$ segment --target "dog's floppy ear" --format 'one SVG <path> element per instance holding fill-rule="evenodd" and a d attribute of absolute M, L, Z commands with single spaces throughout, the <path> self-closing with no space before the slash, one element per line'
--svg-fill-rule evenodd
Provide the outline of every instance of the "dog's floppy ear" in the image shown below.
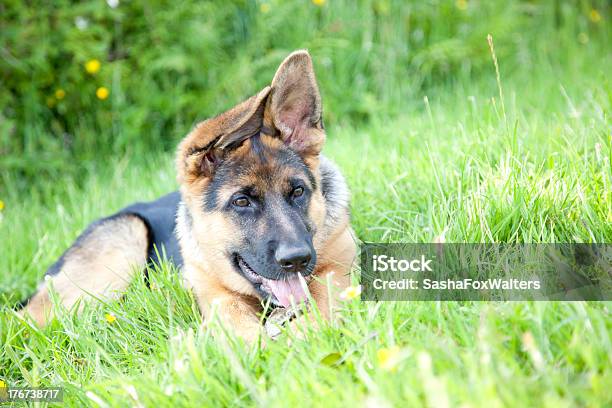
<path fill-rule="evenodd" d="M 320 151 L 326 138 L 322 128 L 321 113 L 321 100 L 310 55 L 306 50 L 299 50 L 288 56 L 279 67 L 272 82 L 272 89 L 267 103 L 264 121 L 265 126 L 263 130 L 267 134 L 272 128 L 279 133 L 282 140 L 290 147 L 303 156 L 317 155 Z"/>
<path fill-rule="evenodd" d="M 226 112 L 216 117 L 200 123 L 189 133 L 179 145 L 177 156 L 177 168 L 179 183 L 190 183 L 197 179 L 211 178 L 216 167 L 228 151 L 239 145 L 246 139 L 260 132 L 262 125 L 266 99 L 270 91 L 270 87 L 266 87 L 260 92 Z"/>

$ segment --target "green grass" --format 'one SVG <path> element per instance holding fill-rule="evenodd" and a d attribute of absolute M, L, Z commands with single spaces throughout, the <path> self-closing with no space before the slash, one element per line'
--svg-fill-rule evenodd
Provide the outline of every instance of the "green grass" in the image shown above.
<path fill-rule="evenodd" d="M 38 182 L 15 171 L 0 173 L 0 198 L 5 204 L 0 223 L 0 300 L 0 378 L 12 385 L 60 385 L 66 388 L 65 401 L 69 406 L 189 405 L 344 406 L 445 406 L 610 406 L 612 382 L 611 303 L 566 302 L 448 303 L 429 302 L 373 303 L 355 301 L 344 304 L 343 325 L 327 326 L 301 340 L 288 333 L 264 349 L 250 348 L 232 338 L 210 337 L 221 330 L 215 322 L 203 327 L 193 299 L 167 265 L 150 274 L 156 290 L 148 290 L 141 278 L 136 280 L 122 301 L 91 305 L 78 317 L 66 312 L 43 331 L 17 320 L 8 306 L 32 291 L 46 269 L 92 219 L 111 213 L 136 200 L 152 199 L 175 188 L 172 153 L 149 145 L 147 153 L 137 147 L 122 155 L 58 167 Z M 362 126 L 337 119 L 329 126 L 325 153 L 340 165 L 352 190 L 352 223 L 359 239 L 369 241 L 429 242 L 443 235 L 447 242 L 612 242 L 612 225 L 610 113 L 612 90 L 604 67 L 612 65 L 610 54 L 576 46 L 532 63 L 529 69 L 508 69 L 500 59 L 505 115 L 500 102 L 493 68 L 479 79 L 463 79 L 431 86 L 404 103 L 404 108 L 392 117 L 376 114 Z M 395 367 L 387 370 L 377 359 L 379 349 L 399 347 Z M 323 358 L 337 353 L 344 359 L 341 365 L 329 366 Z M 118 319 L 110 325 L 103 315 L 114 312 Z"/>

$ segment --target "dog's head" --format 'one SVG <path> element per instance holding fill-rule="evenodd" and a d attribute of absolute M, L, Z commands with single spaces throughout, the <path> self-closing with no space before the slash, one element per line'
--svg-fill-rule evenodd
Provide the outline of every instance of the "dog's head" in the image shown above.
<path fill-rule="evenodd" d="M 231 290 L 264 298 L 270 297 L 273 302 L 287 306 L 292 295 L 297 302 L 305 296 L 300 279 L 311 276 L 317 261 L 317 233 L 324 223 L 325 209 L 319 170 L 319 155 L 325 139 L 321 115 L 321 102 L 310 56 L 306 51 L 296 51 L 279 66 L 270 86 L 225 113 L 199 124 L 180 144 L 177 157 L 178 177 L 184 202 L 190 216 L 192 238 L 202 262 Z"/>

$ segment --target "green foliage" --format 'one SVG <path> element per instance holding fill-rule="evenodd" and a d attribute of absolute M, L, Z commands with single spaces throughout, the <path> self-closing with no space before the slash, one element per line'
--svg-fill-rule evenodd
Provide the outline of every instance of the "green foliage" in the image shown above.
<path fill-rule="evenodd" d="M 396 115 L 419 99 L 418 93 L 435 85 L 474 79 L 489 70 L 490 57 L 485 38 L 489 32 L 495 37 L 498 56 L 505 63 L 506 73 L 532 70 L 553 52 L 558 56 L 580 45 L 579 37 L 600 48 L 598 40 L 607 36 L 608 3 L 533 1 L 395 1 L 391 0 L 329 1 L 320 6 L 310 2 L 258 1 L 121 1 L 115 9 L 102 2 L 39 1 L 29 5 L 13 0 L 0 5 L 2 15 L 0 76 L 3 85 L 0 89 L 0 166 L 30 176 L 61 169 L 75 158 L 82 162 L 121 151 L 142 154 L 152 150 L 171 150 L 196 121 L 219 113 L 268 84 L 278 63 L 293 49 L 308 48 L 313 55 L 325 102 L 326 123 L 349 122 L 357 123 L 377 117 Z M 88 73 L 84 67 L 91 59 L 101 62 L 99 72 Z M 109 98 L 100 101 L 95 92 L 100 86 L 109 89 Z M 599 10 L 601 22 L 589 20 L 591 9 Z"/>

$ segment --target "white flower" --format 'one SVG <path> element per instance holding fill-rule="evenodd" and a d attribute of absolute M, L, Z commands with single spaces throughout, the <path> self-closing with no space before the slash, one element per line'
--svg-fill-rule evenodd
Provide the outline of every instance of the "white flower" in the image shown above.
<path fill-rule="evenodd" d="M 108 5 L 110 7 L 114 9 L 118 7 L 119 3 L 119 0 L 106 0 L 106 2 Z"/>
<path fill-rule="evenodd" d="M 86 18 L 81 16 L 77 16 L 75 19 L 75 24 L 78 29 L 82 31 L 86 29 L 88 27 L 89 23 L 89 22 Z"/>
<path fill-rule="evenodd" d="M 344 289 L 340 294 L 340 298 L 343 300 L 349 300 L 354 299 L 360 296 L 362 289 L 361 285 L 357 285 L 359 286 L 349 286 Z"/>
<path fill-rule="evenodd" d="M 187 369 L 187 365 L 185 361 L 181 358 L 174 360 L 174 370 L 178 373 L 182 373 L 186 371 Z"/>

